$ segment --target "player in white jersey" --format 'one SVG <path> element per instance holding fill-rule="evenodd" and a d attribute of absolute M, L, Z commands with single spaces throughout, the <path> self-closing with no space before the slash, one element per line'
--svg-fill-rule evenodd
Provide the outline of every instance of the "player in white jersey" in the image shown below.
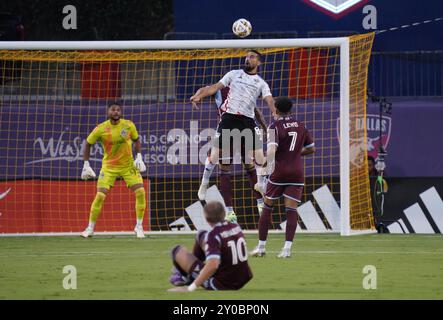
<path fill-rule="evenodd" d="M 213 95 L 219 90 L 229 86 L 229 92 L 220 109 L 222 115 L 217 130 L 213 147 L 205 165 L 205 171 L 198 194 L 200 200 L 204 200 L 210 176 L 216 164 L 221 160 L 220 169 L 221 192 L 228 210 L 227 219 L 236 223 L 237 219 L 233 209 L 232 192 L 230 174 L 231 161 L 236 150 L 234 144 L 240 141 L 242 160 L 250 178 L 258 180 L 259 185 L 264 178 L 265 173 L 262 167 L 265 163 L 261 131 L 256 125 L 254 119 L 257 99 L 261 96 L 266 102 L 272 113 L 275 114 L 274 101 L 268 85 L 257 73 L 261 60 L 261 54 L 255 50 L 249 50 L 246 56 L 244 69 L 229 71 L 219 82 L 208 87 L 200 88 L 190 99 L 194 108 L 198 109 L 197 104 L 202 98 Z"/>
<path fill-rule="evenodd" d="M 208 155 L 203 173 L 201 185 L 198 194 L 199 199 L 204 201 L 206 191 L 209 181 L 209 180 L 214 168 L 214 166 L 209 163 L 210 156 L 211 154 L 211 150 L 208 150 Z M 221 108 L 227 97 L 229 93 L 229 87 L 225 87 L 215 93 L 214 98 L 217 108 L 220 119 L 224 112 Z M 267 127 L 266 122 L 262 113 L 257 106 L 254 110 L 256 123 L 263 131 L 263 136 L 266 137 L 267 133 Z M 251 188 L 254 188 L 257 181 L 257 177 L 255 167 L 243 165 L 248 177 Z M 258 191 L 255 190 L 254 193 L 256 199 L 259 215 L 261 215 L 264 207 L 264 200 L 262 194 Z"/>

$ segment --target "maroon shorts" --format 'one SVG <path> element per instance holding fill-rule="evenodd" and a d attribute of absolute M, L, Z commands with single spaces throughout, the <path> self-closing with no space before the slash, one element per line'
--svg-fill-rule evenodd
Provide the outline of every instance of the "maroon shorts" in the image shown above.
<path fill-rule="evenodd" d="M 202 288 L 203 287 L 207 290 L 233 290 L 235 289 L 225 287 L 219 282 L 218 282 L 216 278 L 212 276 L 202 284 Z M 191 268 L 191 272 L 190 276 L 192 281 L 196 279 L 203 268 L 204 266 L 204 262 L 201 262 L 203 261 L 197 259 L 194 263 Z"/>
<path fill-rule="evenodd" d="M 265 196 L 267 198 L 273 200 L 279 199 L 282 196 L 294 200 L 298 202 L 301 202 L 302 193 L 303 191 L 303 187 L 302 185 L 282 184 L 275 184 L 270 181 L 268 181 Z"/>

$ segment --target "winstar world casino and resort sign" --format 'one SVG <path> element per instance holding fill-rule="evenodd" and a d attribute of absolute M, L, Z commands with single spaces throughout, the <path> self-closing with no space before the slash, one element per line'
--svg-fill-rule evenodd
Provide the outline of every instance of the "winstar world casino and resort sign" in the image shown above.
<path fill-rule="evenodd" d="M 371 0 L 301 0 L 316 9 L 335 18 L 340 18 L 369 2 Z"/>

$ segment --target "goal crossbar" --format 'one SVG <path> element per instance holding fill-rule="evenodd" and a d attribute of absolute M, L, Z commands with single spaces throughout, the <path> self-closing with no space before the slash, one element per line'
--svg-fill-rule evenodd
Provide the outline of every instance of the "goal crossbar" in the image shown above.
<path fill-rule="evenodd" d="M 259 39 L 241 40 L 237 39 L 231 40 L 171 40 L 149 41 L 25 41 L 4 41 L 0 42 L 0 50 L 8 49 L 11 50 L 132 50 L 155 49 L 210 49 L 233 48 L 246 48 L 265 47 L 269 48 L 286 47 L 323 47 L 340 46 L 349 42 L 349 38 L 344 37 L 336 38 L 278 39 Z"/>

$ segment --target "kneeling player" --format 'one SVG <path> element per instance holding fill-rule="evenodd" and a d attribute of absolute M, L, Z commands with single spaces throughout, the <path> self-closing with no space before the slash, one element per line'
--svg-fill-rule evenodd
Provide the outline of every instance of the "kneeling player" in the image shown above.
<path fill-rule="evenodd" d="M 304 183 L 304 170 L 301 156 L 307 155 L 315 152 L 314 143 L 304 123 L 297 121 L 291 113 L 292 104 L 291 100 L 285 97 L 276 98 L 275 105 L 278 119 L 269 126 L 268 133 L 275 132 L 275 142 L 268 139 L 267 158 L 268 163 L 275 161 L 274 169 L 264 189 L 263 186 L 258 186 L 258 190 L 265 193 L 264 199 L 265 205 L 259 220 L 259 245 L 250 253 L 254 256 L 264 256 L 267 236 L 274 202 L 283 196 L 285 205 L 287 219 L 286 228 L 286 240 L 283 248 L 278 257 L 283 258 L 287 258 L 291 256 L 291 248 L 297 225 L 297 221 L 298 217 L 296 209 L 301 200 Z"/>
<path fill-rule="evenodd" d="M 178 286 L 188 284 L 190 285 L 186 287 L 179 287 L 170 289 L 169 291 L 181 292 L 193 291 L 200 286 L 208 290 L 237 290 L 241 288 L 252 279 L 252 274 L 247 261 L 247 253 L 246 242 L 244 238 L 242 230 L 238 224 L 225 221 L 225 211 L 223 205 L 218 202 L 210 202 L 204 208 L 205 218 L 212 228 L 210 231 L 198 232 L 192 255 L 185 247 L 179 245 L 173 248 L 172 253 L 173 264 L 180 275 L 173 275 L 171 282 Z"/>

